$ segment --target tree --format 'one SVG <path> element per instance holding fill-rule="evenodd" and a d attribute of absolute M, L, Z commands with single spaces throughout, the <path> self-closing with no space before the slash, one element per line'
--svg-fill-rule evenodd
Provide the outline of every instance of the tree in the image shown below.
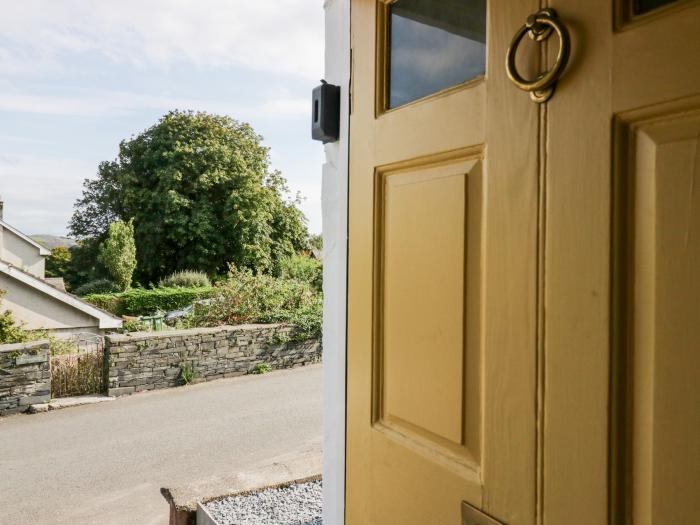
<path fill-rule="evenodd" d="M 101 262 L 99 257 L 101 245 L 106 237 L 106 231 L 105 234 L 97 237 L 87 237 L 78 241 L 78 243 L 70 248 L 70 260 L 66 272 L 63 276 L 68 289 L 73 291 L 85 284 L 92 281 L 109 278 L 110 274 Z"/>
<path fill-rule="evenodd" d="M 308 236 L 304 217 L 298 206 L 299 200 L 289 199 L 284 178 L 277 172 L 270 172 L 268 150 L 250 125 L 226 117 L 202 113 L 174 111 L 167 114 L 155 125 L 139 135 L 121 143 L 117 160 L 100 164 L 96 180 L 86 180 L 82 197 L 77 201 L 70 227 L 71 233 L 81 238 L 104 235 L 109 221 L 133 219 L 138 261 L 136 276 L 142 282 L 154 282 L 176 271 L 194 269 L 210 274 L 224 273 L 230 263 L 260 271 L 270 270 L 278 260 L 305 248 Z"/>
<path fill-rule="evenodd" d="M 322 252 L 323 248 L 323 238 L 321 234 L 314 234 L 309 237 L 309 244 L 311 249 L 315 251 Z"/>
<path fill-rule="evenodd" d="M 102 245 L 100 251 L 100 261 L 107 269 L 111 275 L 114 281 L 121 289 L 125 291 L 130 288 L 134 271 L 137 265 L 136 248 L 134 237 L 134 228 L 133 221 L 129 220 L 128 224 L 122 221 L 113 222 L 109 227 L 107 238 Z"/>
<path fill-rule="evenodd" d="M 52 249 L 50 254 L 46 259 L 46 277 L 63 277 L 68 273 L 71 260 L 71 253 L 70 249 L 64 246 L 59 246 Z"/>

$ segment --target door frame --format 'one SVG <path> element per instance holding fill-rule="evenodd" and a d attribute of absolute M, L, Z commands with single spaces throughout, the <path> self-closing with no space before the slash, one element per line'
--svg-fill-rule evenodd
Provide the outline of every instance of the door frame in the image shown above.
<path fill-rule="evenodd" d="M 350 32 L 350 0 L 324 0 L 325 20 L 325 80 L 331 84 L 341 86 L 340 137 L 338 141 L 324 145 L 326 159 L 322 169 L 323 248 L 324 275 L 323 354 L 324 379 L 323 394 L 324 442 L 323 490 L 324 494 L 323 523 L 343 525 L 345 520 L 346 380 L 347 338 L 347 284 L 348 228 L 350 78 L 351 67 Z"/>

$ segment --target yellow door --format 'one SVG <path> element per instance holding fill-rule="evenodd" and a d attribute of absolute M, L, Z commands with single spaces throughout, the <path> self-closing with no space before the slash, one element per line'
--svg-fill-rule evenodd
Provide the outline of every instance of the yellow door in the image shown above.
<path fill-rule="evenodd" d="M 463 500 L 507 523 L 532 523 L 535 517 L 538 169 L 538 107 L 510 84 L 502 64 L 511 35 L 539 5 L 532 1 L 401 0 L 394 2 L 358 0 L 352 1 L 352 72 L 350 166 L 347 454 L 347 523 L 354 525 L 384 524 L 425 525 L 460 524 Z"/>
<path fill-rule="evenodd" d="M 463 501 L 505 524 L 691 524 L 700 513 L 700 181 L 700 3 L 696 0 L 560 0 L 549 2 L 569 34 L 520 39 L 509 79 L 505 66 L 508 45 L 529 16 L 545 6 L 536 1 L 478 0 L 352 0 L 352 74 L 350 148 L 346 516 L 348 524 L 490 524 L 487 518 L 463 512 Z M 565 62 L 567 42 L 571 46 L 569 63 L 547 103 L 538 104 L 514 85 Z"/>
<path fill-rule="evenodd" d="M 571 63 L 546 109 L 547 151 L 543 188 L 547 198 L 544 225 L 544 354 L 542 375 L 545 402 L 542 421 L 541 494 L 544 523 L 586 524 L 682 525 L 698 523 L 700 508 L 700 226 L 700 2 L 663 0 L 559 0 L 551 3 L 571 32 Z"/>

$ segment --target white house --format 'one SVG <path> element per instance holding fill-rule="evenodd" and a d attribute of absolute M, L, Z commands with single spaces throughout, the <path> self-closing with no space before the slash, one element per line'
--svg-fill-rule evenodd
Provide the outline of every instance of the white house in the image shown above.
<path fill-rule="evenodd" d="M 50 284 L 45 277 L 45 259 L 51 252 L 6 222 L 3 217 L 3 204 L 0 200 L 0 289 L 5 292 L 0 309 L 11 311 L 16 320 L 23 323 L 26 329 L 32 330 L 45 329 L 57 333 L 68 333 L 87 332 L 100 333 L 106 330 L 119 328 L 123 325 L 120 319 Z"/>

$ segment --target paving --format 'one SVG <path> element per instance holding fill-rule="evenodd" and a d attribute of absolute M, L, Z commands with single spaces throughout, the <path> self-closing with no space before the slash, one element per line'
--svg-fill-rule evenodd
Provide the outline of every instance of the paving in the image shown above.
<path fill-rule="evenodd" d="M 94 404 L 36 414 L 0 418 L 0 523 L 25 524 L 98 524 L 102 525 L 163 524 L 168 521 L 168 506 L 160 493 L 160 487 L 207 483 L 216 485 L 216 480 L 256 466 L 273 462 L 278 458 L 319 452 L 322 444 L 322 370 L 320 364 L 307 367 L 255 376 L 248 376 L 129 396 L 107 403 Z"/>
<path fill-rule="evenodd" d="M 114 401 L 116 398 L 103 395 L 82 395 L 84 396 L 68 397 L 54 399 L 47 403 L 31 405 L 30 410 L 31 413 L 44 412 L 50 410 L 58 410 L 66 408 L 72 408 L 84 405 Z"/>

